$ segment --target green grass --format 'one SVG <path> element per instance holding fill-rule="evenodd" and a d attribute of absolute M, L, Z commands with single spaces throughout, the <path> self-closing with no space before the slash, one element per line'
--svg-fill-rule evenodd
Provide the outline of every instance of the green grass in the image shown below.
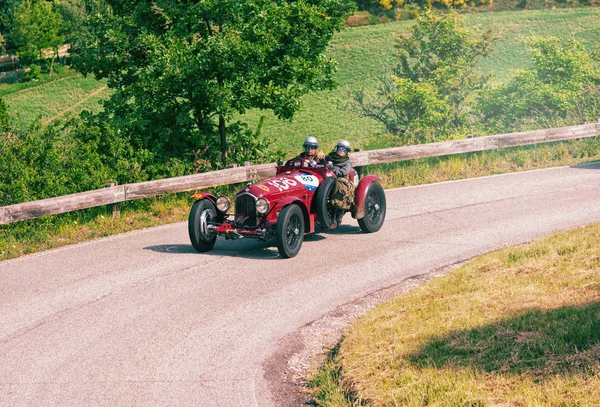
<path fill-rule="evenodd" d="M 345 336 L 335 357 L 314 374 L 312 385 L 319 406 L 363 405 L 380 406 L 597 406 L 600 385 L 600 223 L 560 234 L 526 245 L 507 249 L 483 256 L 443 277 L 431 281 L 377 308 L 355 324 Z M 341 393 L 345 395 L 343 402 L 338 402 Z"/>
<path fill-rule="evenodd" d="M 12 116 L 18 122 L 28 125 L 37 119 L 46 122 L 68 114 L 77 114 L 84 110 L 95 112 L 100 111 L 101 107 L 99 102 L 107 98 L 110 92 L 106 87 L 106 81 L 97 81 L 92 77 L 85 78 L 78 74 L 74 75 L 59 76 L 48 82 L 43 82 L 38 85 L 29 83 L 27 87 L 21 88 L 20 84 L 6 85 L 0 85 L 0 92 L 4 93 L 3 98 L 8 105 Z"/>

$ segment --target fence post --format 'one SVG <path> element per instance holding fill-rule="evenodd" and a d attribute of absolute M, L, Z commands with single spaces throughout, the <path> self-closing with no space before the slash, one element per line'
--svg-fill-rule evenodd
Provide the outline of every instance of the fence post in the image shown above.
<path fill-rule="evenodd" d="M 120 217 L 120 213 L 119 202 L 107 205 L 110 214 L 111 212 L 114 219 L 119 219 Z M 116 183 L 109 183 L 105 184 L 105 187 L 113 187 L 119 185 Z"/>

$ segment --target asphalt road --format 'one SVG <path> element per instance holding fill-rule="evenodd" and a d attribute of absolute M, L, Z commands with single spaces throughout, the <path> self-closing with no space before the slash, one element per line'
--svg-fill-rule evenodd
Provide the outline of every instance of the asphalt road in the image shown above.
<path fill-rule="evenodd" d="M 276 351 L 281 339 L 341 305 L 419 274 L 465 260 L 497 248 L 533 240 L 556 231 L 600 221 L 600 164 L 594 164 L 496 176 L 386 191 L 388 210 L 384 227 L 376 234 L 363 234 L 348 214 L 340 230 L 308 236 L 297 258 L 281 260 L 275 248 L 253 240 L 219 241 L 210 254 L 195 253 L 189 242 L 185 223 L 144 230 L 0 262 L 0 406 L 256 406 L 279 407 L 280 403 L 265 377 L 265 361 Z"/>

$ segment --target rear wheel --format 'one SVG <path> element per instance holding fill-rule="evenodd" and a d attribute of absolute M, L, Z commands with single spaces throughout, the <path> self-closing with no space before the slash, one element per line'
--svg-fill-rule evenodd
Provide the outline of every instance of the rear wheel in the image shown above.
<path fill-rule="evenodd" d="M 382 226 L 385 219 L 386 209 L 386 200 L 384 191 L 382 187 L 378 182 L 374 181 L 369 185 L 365 201 L 365 213 L 364 217 L 358 220 L 359 225 L 362 231 L 368 233 L 372 233 L 378 231 Z"/>
<path fill-rule="evenodd" d="M 290 258 L 297 255 L 301 247 L 303 242 L 305 226 L 304 225 L 304 216 L 301 209 L 298 205 L 292 204 L 287 206 L 279 213 L 276 226 L 276 240 L 279 253 L 283 258 Z"/>
<path fill-rule="evenodd" d="M 331 204 L 331 199 L 335 191 L 335 180 L 332 176 L 324 179 L 317 192 L 316 200 L 317 216 L 319 227 L 326 229 L 330 229 L 336 220 L 337 209 Z"/>
<path fill-rule="evenodd" d="M 188 223 L 188 229 L 190 240 L 194 248 L 199 252 L 206 252 L 211 250 L 216 243 L 217 235 L 208 228 L 209 222 L 217 220 L 217 212 L 214 204 L 209 199 L 202 199 L 195 202 L 190 211 Z"/>

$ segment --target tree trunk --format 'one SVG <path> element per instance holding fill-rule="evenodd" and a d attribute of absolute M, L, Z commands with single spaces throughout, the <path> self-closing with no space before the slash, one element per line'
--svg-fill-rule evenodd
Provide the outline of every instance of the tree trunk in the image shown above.
<path fill-rule="evenodd" d="M 221 155 L 223 166 L 226 167 L 227 165 L 227 149 L 226 130 L 226 126 L 225 119 L 223 115 L 219 115 L 219 129 L 221 145 Z"/>

